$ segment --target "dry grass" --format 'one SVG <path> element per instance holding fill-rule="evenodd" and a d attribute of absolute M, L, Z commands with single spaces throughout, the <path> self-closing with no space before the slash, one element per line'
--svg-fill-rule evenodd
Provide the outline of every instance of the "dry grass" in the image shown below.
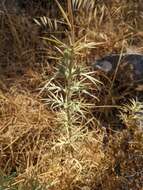
<path fill-rule="evenodd" d="M 124 105 L 118 105 L 118 95 L 112 88 L 115 82 L 100 73 L 92 70 L 91 65 L 95 59 L 108 53 L 115 52 L 121 53 L 126 52 L 131 49 L 142 52 L 143 37 L 142 26 L 142 2 L 124 1 L 96 1 L 78 0 L 68 1 L 62 4 L 55 0 L 49 12 L 42 10 L 45 16 L 38 17 L 33 9 L 34 21 L 31 16 L 24 15 L 22 16 L 11 15 L 7 12 L 1 13 L 0 38 L 0 141 L 0 189 L 13 189 L 74 190 L 103 190 L 124 189 L 141 190 L 143 186 L 142 182 L 143 150 L 142 107 L 142 103 L 134 101 Z M 120 130 L 117 123 L 114 127 L 110 127 L 114 118 L 113 107 L 120 117 L 124 125 L 124 129 Z M 54 15 L 53 9 L 58 10 Z M 73 13 L 70 8 L 73 7 Z M 103 84 L 99 82 L 102 80 Z"/>

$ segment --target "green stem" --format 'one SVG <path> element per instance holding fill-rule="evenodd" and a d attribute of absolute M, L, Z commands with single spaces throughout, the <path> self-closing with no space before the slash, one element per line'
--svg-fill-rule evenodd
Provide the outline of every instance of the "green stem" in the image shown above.
<path fill-rule="evenodd" d="M 68 119 L 67 124 L 67 135 L 70 140 L 71 135 L 72 119 L 71 109 L 72 93 L 71 89 L 72 87 L 72 83 L 73 77 L 72 72 L 74 61 L 73 63 L 73 59 L 74 53 L 73 55 L 73 50 L 71 50 L 73 49 L 69 50 L 68 55 L 66 60 L 66 64 L 68 72 L 68 73 L 66 81 L 67 81 L 66 86 L 67 84 L 66 89 L 67 89 L 66 94 L 66 105 L 67 121 Z"/>

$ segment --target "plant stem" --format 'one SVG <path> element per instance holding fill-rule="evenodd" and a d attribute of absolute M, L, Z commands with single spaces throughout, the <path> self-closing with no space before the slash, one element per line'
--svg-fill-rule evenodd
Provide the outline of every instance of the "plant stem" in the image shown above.
<path fill-rule="evenodd" d="M 73 59 L 74 55 L 73 49 L 69 49 L 67 53 L 66 59 L 66 63 L 68 74 L 65 76 L 67 77 L 66 80 L 67 81 L 66 84 L 67 85 L 66 88 L 66 99 L 65 97 L 66 106 L 67 122 L 67 135 L 70 140 L 71 135 L 72 121 L 71 105 L 72 97 L 72 88 L 73 76 L 72 72 L 74 64 L 74 63 Z"/>

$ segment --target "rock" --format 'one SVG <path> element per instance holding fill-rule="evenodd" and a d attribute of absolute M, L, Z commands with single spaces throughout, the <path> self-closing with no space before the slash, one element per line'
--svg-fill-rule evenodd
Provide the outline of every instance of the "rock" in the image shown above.
<path fill-rule="evenodd" d="M 119 54 L 110 54 L 100 59 L 96 60 L 93 66 L 95 70 L 99 71 L 100 76 L 101 76 L 99 80 L 103 82 L 105 87 L 110 91 L 112 86 L 112 92 L 115 96 L 123 101 L 123 97 L 124 99 L 133 98 L 137 98 L 141 101 L 143 101 L 143 54 L 123 54 L 122 56 Z M 104 77 L 105 75 L 109 78 L 110 84 L 109 83 L 107 79 Z"/>
<path fill-rule="evenodd" d="M 143 83 L 143 54 L 123 54 L 122 56 L 119 54 L 110 54 L 112 55 L 108 55 L 100 59 L 96 60 L 96 61 L 93 65 L 94 68 L 98 70 L 100 70 L 106 73 L 111 75 L 115 73 L 117 67 L 118 65 L 118 69 L 117 71 L 120 75 L 124 75 L 125 73 L 125 72 L 129 71 L 133 76 L 133 80 L 137 80 L 141 82 L 142 81 Z M 120 73 L 121 72 L 123 73 Z"/>

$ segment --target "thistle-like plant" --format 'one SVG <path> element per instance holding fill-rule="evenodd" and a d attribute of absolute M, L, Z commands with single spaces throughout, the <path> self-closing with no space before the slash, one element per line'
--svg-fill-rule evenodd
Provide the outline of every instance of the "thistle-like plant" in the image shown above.
<path fill-rule="evenodd" d="M 98 101 L 98 99 L 95 95 L 91 93 L 93 88 L 98 88 L 98 85 L 101 84 L 94 76 L 95 71 L 92 71 L 90 67 L 85 66 L 81 63 L 78 63 L 77 59 L 78 55 L 82 50 L 86 48 L 90 48 L 94 47 L 95 43 L 89 43 L 77 42 L 69 46 L 60 41 L 54 38 L 50 40 L 57 44 L 56 48 L 61 54 L 60 62 L 55 69 L 55 74 L 45 85 L 40 91 L 47 91 L 47 96 L 44 100 L 47 105 L 50 105 L 50 108 L 57 113 L 58 121 L 61 125 L 64 136 L 65 141 L 71 142 L 69 141 L 77 138 L 73 138 L 73 134 L 77 136 L 79 134 L 79 128 L 82 128 L 82 133 L 86 124 L 93 121 L 92 113 L 89 111 L 94 107 L 95 103 L 88 103 L 90 98 L 94 99 L 94 102 Z M 78 131 L 77 135 L 75 132 L 77 129 Z"/>
<path fill-rule="evenodd" d="M 132 99 L 128 104 L 124 104 L 121 108 L 120 115 L 121 120 L 127 125 L 127 127 L 131 128 L 136 130 L 138 128 L 143 129 L 143 103 L 138 101 L 139 100 L 136 100 Z"/>

